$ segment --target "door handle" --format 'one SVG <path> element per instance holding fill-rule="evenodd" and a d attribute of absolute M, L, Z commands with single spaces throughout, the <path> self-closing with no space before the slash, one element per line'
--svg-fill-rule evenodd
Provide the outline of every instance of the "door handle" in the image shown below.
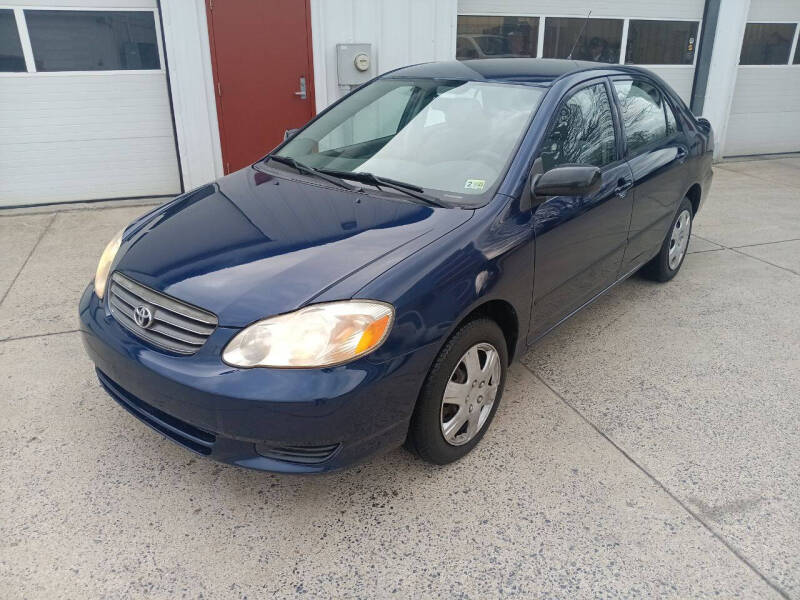
<path fill-rule="evenodd" d="M 299 85 L 300 89 L 294 92 L 294 95 L 298 96 L 303 100 L 307 99 L 307 92 L 306 79 L 304 75 L 299 78 Z"/>
<path fill-rule="evenodd" d="M 677 148 L 676 159 L 682 162 L 686 160 L 688 153 L 687 149 L 681 146 Z"/>
<path fill-rule="evenodd" d="M 614 190 L 614 192 L 618 197 L 623 198 L 627 195 L 628 190 L 633 187 L 633 180 L 625 178 L 620 178 L 617 183 L 617 185 Z"/>

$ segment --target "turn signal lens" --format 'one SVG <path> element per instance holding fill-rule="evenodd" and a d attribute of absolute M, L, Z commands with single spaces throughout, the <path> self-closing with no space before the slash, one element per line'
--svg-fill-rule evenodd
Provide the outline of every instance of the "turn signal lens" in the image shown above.
<path fill-rule="evenodd" d="M 123 227 L 112 239 L 107 245 L 104 250 L 99 261 L 96 272 L 94 282 L 94 290 L 98 298 L 103 299 L 107 281 L 112 264 L 120 247 L 124 231 Z"/>
<path fill-rule="evenodd" d="M 300 368 L 333 366 L 351 361 L 377 349 L 388 336 L 394 316 L 394 311 L 391 305 L 382 302 L 367 300 L 353 300 L 312 305 L 291 313 L 269 318 L 255 323 L 242 330 L 231 340 L 223 352 L 222 357 L 225 362 L 235 367 L 257 367 Z"/>

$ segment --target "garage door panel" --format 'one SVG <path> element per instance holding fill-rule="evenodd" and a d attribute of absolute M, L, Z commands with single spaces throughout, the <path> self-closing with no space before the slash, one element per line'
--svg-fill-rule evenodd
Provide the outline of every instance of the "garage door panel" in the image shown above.
<path fill-rule="evenodd" d="M 112 139 L 132 137 L 161 137 L 170 134 L 172 128 L 165 74 L 158 72 L 150 74 L 118 74 L 99 76 L 86 75 L 66 76 L 33 75 L 10 78 L 4 81 L 0 95 L 0 145 L 21 144 L 33 142 L 99 139 Z"/>
<path fill-rule="evenodd" d="M 771 66 L 769 67 L 739 67 L 731 110 L 735 114 L 770 112 L 775 113 L 800 112 L 800 67 L 794 66 Z"/>
<path fill-rule="evenodd" d="M 769 153 L 794 152 L 800 151 L 800 111 L 795 112 L 736 114 L 730 116 L 725 147 L 725 155 L 730 156 Z"/>
<path fill-rule="evenodd" d="M 91 0 L 61 0 L 56 6 L 16 0 L 11 8 L 23 8 L 27 19 L 18 22 L 18 26 L 37 33 L 30 36 L 34 61 L 27 64 L 33 72 L 3 74 L 0 84 L 0 207 L 107 198 L 177 194 L 181 186 L 164 56 L 159 43 L 156 58 L 153 53 L 159 30 L 156 0 L 115 0 L 110 7 Z M 61 60 L 60 51 L 67 52 L 69 60 Z M 35 11 L 45 7 L 47 14 Z M 137 14 L 123 12 L 132 8 Z"/>
<path fill-rule="evenodd" d="M 5 175 L 0 180 L 0 197 L 5 205 L 11 205 L 83 200 L 91 198 L 116 198 L 136 196 L 178 194 L 180 190 L 174 146 L 171 136 L 131 139 L 124 140 L 124 153 L 118 140 L 90 140 L 79 143 L 72 141 L 33 143 L 15 146 L 0 146 L 0 171 Z"/>
<path fill-rule="evenodd" d="M 43 6 L 52 6 L 57 4 L 58 8 L 90 8 L 97 5 L 85 0 L 60 0 L 56 3 L 52 2 L 48 3 L 41 0 L 14 0 L 13 5 L 19 7 L 28 7 L 39 8 Z M 99 5 L 104 8 L 111 6 L 115 8 L 138 8 L 151 9 L 156 8 L 156 0 L 115 0 L 106 4 Z"/>
<path fill-rule="evenodd" d="M 757 66 L 753 67 L 738 67 L 737 79 L 728 122 L 723 155 L 730 156 L 800 151 L 800 68 L 795 66 Z"/>
<path fill-rule="evenodd" d="M 691 100 L 691 96 L 694 73 L 694 67 L 690 66 L 682 66 L 678 67 L 649 67 L 647 68 L 665 80 L 688 105 Z"/>

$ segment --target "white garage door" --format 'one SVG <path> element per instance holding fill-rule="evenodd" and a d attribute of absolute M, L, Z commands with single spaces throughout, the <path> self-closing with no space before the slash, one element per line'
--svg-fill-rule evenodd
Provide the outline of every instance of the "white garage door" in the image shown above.
<path fill-rule="evenodd" d="M 177 194 L 181 190 L 158 15 L 154 0 L 116 0 L 111 8 L 73 0 L 54 9 L 28 4 L 0 5 L 0 207 L 58 202 Z"/>
<path fill-rule="evenodd" d="M 572 58 L 605 62 L 634 64 L 648 68 L 666 80 L 688 104 L 691 96 L 698 40 L 704 6 L 704 0 L 623 0 L 593 3 L 582 0 L 459 0 L 457 54 L 458 58 L 489 58 L 493 56 L 525 56 L 549 58 L 565 58 L 572 52 Z M 591 18 L 586 19 L 588 8 L 592 9 Z"/>
<path fill-rule="evenodd" d="M 752 0 L 745 31 L 725 141 L 723 155 L 729 156 L 800 151 L 800 50 L 797 43 L 800 18 L 800 3 L 796 0 Z"/>

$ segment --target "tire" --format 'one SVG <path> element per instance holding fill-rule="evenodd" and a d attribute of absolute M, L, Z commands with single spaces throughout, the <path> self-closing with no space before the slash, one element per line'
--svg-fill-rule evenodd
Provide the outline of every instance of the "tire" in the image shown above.
<path fill-rule="evenodd" d="M 472 450 L 479 442 L 491 424 L 501 399 L 508 366 L 508 353 L 505 337 L 499 326 L 489 318 L 479 318 L 465 324 L 454 333 L 439 353 L 427 376 L 412 417 L 406 446 L 428 462 L 441 465 L 458 460 Z M 448 399 L 458 403 L 445 402 L 445 391 L 449 394 Z M 466 419 L 460 426 L 461 419 Z"/>
<path fill-rule="evenodd" d="M 679 271 L 686 256 L 693 222 L 693 208 L 689 199 L 684 197 L 678 209 L 660 249 L 658 254 L 642 268 L 641 272 L 646 278 L 660 282 L 666 282 L 672 279 Z M 671 250 L 675 250 L 671 257 Z"/>

